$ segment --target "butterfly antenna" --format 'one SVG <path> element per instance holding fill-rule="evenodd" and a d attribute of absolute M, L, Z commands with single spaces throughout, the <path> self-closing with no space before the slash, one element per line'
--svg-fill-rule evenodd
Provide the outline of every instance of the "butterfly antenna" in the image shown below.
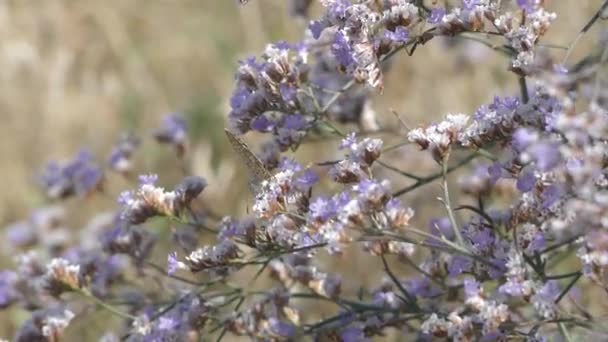
<path fill-rule="evenodd" d="M 402 126 L 406 128 L 409 132 L 411 129 L 401 117 L 394 109 L 390 109 L 391 113 L 398 119 Z"/>

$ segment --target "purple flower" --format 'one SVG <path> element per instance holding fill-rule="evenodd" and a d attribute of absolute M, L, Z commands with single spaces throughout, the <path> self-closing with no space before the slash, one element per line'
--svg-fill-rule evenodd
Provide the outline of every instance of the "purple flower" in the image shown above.
<path fill-rule="evenodd" d="M 140 185 L 155 185 L 158 179 L 158 175 L 154 174 L 147 174 L 143 175 L 139 175 L 138 178 Z"/>
<path fill-rule="evenodd" d="M 487 171 L 490 177 L 489 179 L 491 184 L 494 185 L 499 179 L 503 177 L 503 166 L 500 162 L 496 162 L 494 163 L 488 167 Z"/>
<path fill-rule="evenodd" d="M 568 74 L 568 68 L 567 68 L 562 64 L 553 64 L 553 71 L 554 71 L 559 74 L 564 75 Z"/>
<path fill-rule="evenodd" d="M 346 342 L 362 342 L 370 340 L 368 339 L 367 339 L 363 330 L 359 327 L 348 327 L 340 332 L 340 335 L 341 341 Z"/>
<path fill-rule="evenodd" d="M 348 67 L 355 63 L 354 52 L 351 46 L 350 46 L 346 37 L 342 32 L 338 31 L 335 35 L 331 50 L 335 57 L 338 62 L 344 67 Z"/>
<path fill-rule="evenodd" d="M 549 171 L 558 165 L 561 160 L 561 156 L 558 145 L 553 143 L 540 143 L 533 146 L 529 149 L 529 152 L 535 161 L 537 166 L 540 171 Z"/>
<path fill-rule="evenodd" d="M 534 174 L 534 172 L 528 171 L 521 173 L 517 180 L 516 185 L 517 188 L 520 192 L 525 193 L 531 191 L 534 187 L 536 183 L 536 178 Z"/>
<path fill-rule="evenodd" d="M 170 275 L 174 274 L 180 267 L 180 263 L 178 259 L 177 258 L 177 252 L 172 252 L 168 254 L 168 262 L 167 273 Z"/>
<path fill-rule="evenodd" d="M 385 33 L 386 38 L 396 43 L 406 43 L 409 39 L 409 33 L 406 28 L 405 28 L 401 26 L 397 26 L 394 31 L 387 30 Z"/>
<path fill-rule="evenodd" d="M 112 150 L 107 162 L 110 168 L 115 171 L 122 173 L 126 173 L 132 170 L 132 158 L 135 151 L 140 144 L 140 140 L 135 136 L 131 134 L 124 134 L 117 143 Z"/>
<path fill-rule="evenodd" d="M 286 129 L 291 130 L 298 131 L 306 129 L 308 125 L 308 123 L 304 117 L 305 116 L 299 115 L 294 115 L 286 115 L 282 123 L 282 127 Z"/>
<path fill-rule="evenodd" d="M 183 155 L 186 146 L 187 136 L 187 126 L 185 121 L 180 115 L 173 113 L 164 117 L 160 128 L 159 128 L 154 132 L 154 136 L 159 143 L 173 145 L 179 156 Z"/>
<path fill-rule="evenodd" d="M 6 240 L 10 243 L 11 247 L 15 247 L 19 248 L 26 247 L 36 242 L 38 238 L 35 229 L 29 224 L 25 222 L 17 222 L 5 228 L 5 234 Z"/>
<path fill-rule="evenodd" d="M 465 272 L 470 271 L 473 265 L 471 259 L 463 256 L 456 255 L 452 257 L 451 261 L 448 266 L 448 273 L 450 277 L 455 277 Z"/>
<path fill-rule="evenodd" d="M 480 291 L 480 283 L 470 278 L 466 278 L 464 281 L 464 289 L 465 297 L 467 298 L 474 297 L 478 295 Z"/>
<path fill-rule="evenodd" d="M 10 271 L 0 271 L 0 308 L 5 308 L 14 302 L 17 298 L 17 293 L 13 286 L 18 279 L 17 273 Z"/>
<path fill-rule="evenodd" d="M 100 167 L 95 164 L 91 153 L 87 150 L 81 150 L 70 162 L 63 164 L 52 162 L 48 164 L 40 179 L 41 183 L 49 197 L 54 198 L 65 198 L 75 194 L 83 196 L 89 194 L 100 186 L 103 179 L 103 173 Z"/>
<path fill-rule="evenodd" d="M 517 0 L 517 5 L 523 10 L 527 12 L 530 12 L 535 10 L 536 5 L 536 1 L 534 0 Z"/>
<path fill-rule="evenodd" d="M 471 238 L 471 242 L 475 247 L 479 251 L 487 251 L 494 245 L 495 241 L 495 237 L 493 233 L 488 229 L 484 229 L 474 233 Z"/>
<path fill-rule="evenodd" d="M 323 197 L 318 197 L 309 205 L 309 214 L 312 219 L 322 221 L 322 222 L 326 221 L 331 217 L 335 215 L 337 211 L 336 208 L 336 203 L 333 201 Z"/>
<path fill-rule="evenodd" d="M 532 144 L 537 141 L 538 137 L 536 133 L 530 129 L 524 128 L 518 128 L 513 135 L 512 145 L 515 150 L 519 152 L 523 151 Z"/>
<path fill-rule="evenodd" d="M 533 253 L 534 252 L 540 251 L 546 247 L 546 243 L 544 233 L 542 232 L 538 232 L 533 236 L 531 241 L 527 248 L 528 251 Z"/>
<path fill-rule="evenodd" d="M 340 146 L 339 144 L 339 149 L 351 149 L 351 150 L 356 147 L 357 143 L 357 139 L 356 132 L 350 132 L 352 133 L 348 133 L 346 137 L 342 139 Z"/>
<path fill-rule="evenodd" d="M 543 190 L 541 197 L 543 202 L 542 203 L 543 208 L 548 208 L 550 207 L 560 199 L 563 193 L 563 191 L 562 187 L 558 184 L 553 184 Z"/>
<path fill-rule="evenodd" d="M 463 9 L 467 10 L 471 10 L 475 8 L 475 7 L 479 5 L 480 0 L 463 0 Z"/>
<path fill-rule="evenodd" d="M 292 338 L 296 335 L 296 330 L 295 326 L 289 323 L 279 320 L 274 317 L 272 317 L 268 320 L 269 328 L 273 334 L 277 335 L 283 338 Z"/>
<path fill-rule="evenodd" d="M 250 125 L 251 129 L 255 130 L 255 131 L 263 133 L 266 132 L 270 132 L 275 127 L 275 123 L 271 120 L 265 115 L 260 115 L 252 120 Z"/>
<path fill-rule="evenodd" d="M 436 25 L 440 23 L 445 15 L 446 14 L 446 10 L 441 7 L 437 7 L 432 9 L 431 13 L 427 20 L 430 24 Z"/>
<path fill-rule="evenodd" d="M 504 108 L 508 110 L 512 111 L 516 110 L 519 105 L 520 105 L 520 101 L 518 97 L 510 97 L 506 96 L 508 97 L 504 97 L 502 103 Z"/>
<path fill-rule="evenodd" d="M 302 169 L 302 167 L 298 162 L 291 158 L 284 157 L 280 162 L 279 167 L 278 167 L 280 171 L 290 171 L 294 173 L 300 172 Z"/>
<path fill-rule="evenodd" d="M 324 30 L 326 26 L 323 22 L 319 21 L 311 21 L 308 27 L 312 34 L 315 39 L 319 39 L 323 30 Z"/>
<path fill-rule="evenodd" d="M 418 296 L 424 298 L 431 298 L 439 296 L 442 292 L 441 289 L 434 285 L 428 278 L 424 277 L 418 277 L 408 282 L 406 287 L 412 295 Z"/>
<path fill-rule="evenodd" d="M 281 83 L 279 86 L 279 90 L 282 97 L 283 101 L 287 102 L 291 102 L 296 100 L 297 99 L 296 94 L 297 96 L 297 88 L 290 84 L 285 83 Z"/>
<path fill-rule="evenodd" d="M 450 221 L 448 217 L 442 217 L 440 218 L 432 218 L 429 222 L 429 232 L 434 235 L 441 237 L 442 236 L 449 240 L 453 239 L 453 232 L 452 227 Z M 432 241 L 436 241 L 435 239 Z"/>
<path fill-rule="evenodd" d="M 582 160 L 577 158 L 569 158 L 566 163 L 566 167 L 569 172 L 575 172 L 580 169 L 583 165 L 584 164 Z"/>
<path fill-rule="evenodd" d="M 559 285 L 559 283 L 555 280 L 548 280 L 544 285 L 536 294 L 536 295 L 541 297 L 547 300 L 548 301 L 552 301 L 554 300 L 560 295 L 561 291 Z"/>
<path fill-rule="evenodd" d="M 512 279 L 509 279 L 507 282 L 499 287 L 499 292 L 506 295 L 513 297 L 519 297 L 523 296 L 526 291 L 524 288 L 523 283 L 520 282 Z"/>
<path fill-rule="evenodd" d="M 319 181 L 319 177 L 315 172 L 310 169 L 306 169 L 303 174 L 297 177 L 296 182 L 296 187 L 302 191 L 306 191 Z"/>
<path fill-rule="evenodd" d="M 175 317 L 165 315 L 160 317 L 157 324 L 157 329 L 162 330 L 171 330 L 171 331 L 175 330 L 179 327 L 180 323 L 180 321 Z"/>

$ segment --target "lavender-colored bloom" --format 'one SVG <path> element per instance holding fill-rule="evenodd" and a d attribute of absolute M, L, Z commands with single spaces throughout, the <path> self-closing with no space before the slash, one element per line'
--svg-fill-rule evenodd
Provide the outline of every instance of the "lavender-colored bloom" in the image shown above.
<path fill-rule="evenodd" d="M 448 275 L 451 277 L 455 277 L 466 272 L 470 271 L 473 265 L 471 259 L 463 256 L 456 255 L 452 257 L 451 261 L 448 266 Z"/>
<path fill-rule="evenodd" d="M 279 86 L 279 90 L 282 97 L 283 101 L 287 102 L 296 101 L 297 97 L 296 98 L 297 93 L 297 89 L 292 85 L 285 83 L 281 83 Z"/>
<path fill-rule="evenodd" d="M 535 161 L 537 166 L 540 171 L 549 171 L 558 165 L 561 160 L 561 154 L 558 145 L 551 143 L 540 143 L 533 146 L 529 149 L 529 152 Z"/>
<path fill-rule="evenodd" d="M 308 27 L 312 34 L 312 35 L 315 39 L 319 39 L 323 30 L 325 29 L 326 25 L 321 21 L 316 20 L 310 22 L 309 27 Z"/>
<path fill-rule="evenodd" d="M 315 172 L 310 169 L 306 169 L 303 174 L 302 174 L 296 178 L 296 187 L 302 191 L 306 191 L 309 189 L 319 181 L 319 177 Z"/>
<path fill-rule="evenodd" d="M 559 283 L 555 280 L 548 280 L 544 285 L 536 294 L 550 301 L 554 300 L 560 295 L 561 291 L 559 285 Z"/>
<path fill-rule="evenodd" d="M 543 202 L 542 203 L 543 208 L 548 208 L 550 207 L 560 199 L 563 193 L 563 190 L 561 186 L 557 184 L 553 184 L 543 190 L 541 197 Z"/>
<path fill-rule="evenodd" d="M 78 195 L 86 195 L 99 187 L 103 179 L 103 173 L 100 167 L 95 164 L 91 153 L 87 150 L 81 150 L 69 163 L 62 164 L 55 162 L 49 163 L 40 178 L 41 184 L 45 189 L 48 196 L 52 198 L 65 198 L 75 194 Z"/>
<path fill-rule="evenodd" d="M 340 332 L 340 337 L 343 342 L 362 342 L 370 340 L 368 339 L 367 339 L 363 330 L 359 327 L 348 327 Z"/>
<path fill-rule="evenodd" d="M 429 232 L 434 235 L 441 237 L 442 236 L 449 240 L 454 239 L 454 233 L 450 221 L 448 217 L 443 217 L 439 218 L 434 218 L 429 221 Z M 437 240 L 432 240 L 435 241 Z"/>
<path fill-rule="evenodd" d="M 517 109 L 520 104 L 520 99 L 517 97 L 510 97 L 506 96 L 508 97 L 504 97 L 502 103 L 504 108 L 508 110 L 513 111 Z"/>
<path fill-rule="evenodd" d="M 140 144 L 140 140 L 135 136 L 131 134 L 124 134 L 113 148 L 108 159 L 108 164 L 111 169 L 118 172 L 122 173 L 126 173 L 132 170 L 132 158 L 135 151 Z"/>
<path fill-rule="evenodd" d="M 494 332 L 490 332 L 486 333 L 481 337 L 480 342 L 489 342 L 500 341 L 504 339 L 505 338 L 505 334 L 499 331 L 492 331 Z"/>
<path fill-rule="evenodd" d="M 441 289 L 434 285 L 428 278 L 424 277 L 419 277 L 407 282 L 406 287 L 412 295 L 417 296 L 424 298 L 432 298 L 438 296 L 442 293 Z"/>
<path fill-rule="evenodd" d="M 278 169 L 281 171 L 287 171 L 295 173 L 299 172 L 302 170 L 302 166 L 295 159 L 285 157 L 281 159 Z"/>
<path fill-rule="evenodd" d="M 490 180 L 490 184 L 494 185 L 503 175 L 503 167 L 501 163 L 497 162 L 496 162 L 489 166 L 487 170 L 490 177 L 489 180 Z"/>
<path fill-rule="evenodd" d="M 22 248 L 29 246 L 33 244 L 37 241 L 38 237 L 34 228 L 29 224 L 25 222 L 17 222 L 5 228 L 5 237 L 12 247 Z"/>
<path fill-rule="evenodd" d="M 187 126 L 185 121 L 179 114 L 173 113 L 165 116 L 160 127 L 154 132 L 154 136 L 159 143 L 173 145 L 180 157 L 185 152 L 187 137 Z"/>
<path fill-rule="evenodd" d="M 5 308 L 14 302 L 18 298 L 18 294 L 14 287 L 15 282 L 18 280 L 18 276 L 14 271 L 0 271 L 0 308 Z"/>
<path fill-rule="evenodd" d="M 172 252 L 168 254 L 168 256 L 167 273 L 170 275 L 174 274 L 180 267 L 180 263 L 178 259 L 177 258 L 177 252 Z"/>
<path fill-rule="evenodd" d="M 466 278 L 464 281 L 464 289 L 465 297 L 468 298 L 474 297 L 478 295 L 480 291 L 480 283 L 470 278 Z"/>
<path fill-rule="evenodd" d="M 518 281 L 510 279 L 504 284 L 499 287 L 499 292 L 506 295 L 513 297 L 519 297 L 523 296 L 526 291 L 524 288 L 524 284 Z"/>
<path fill-rule="evenodd" d="M 537 2 L 536 0 L 517 0 L 517 5 L 523 10 L 527 12 L 531 12 L 535 10 Z"/>
<path fill-rule="evenodd" d="M 518 128 L 513 135 L 512 145 L 516 151 L 521 152 L 525 150 L 529 146 L 536 142 L 538 138 L 537 134 L 530 129 L 524 128 Z"/>
<path fill-rule="evenodd" d="M 476 6 L 480 5 L 480 0 L 463 0 L 463 9 L 468 10 L 468 11 L 473 10 Z"/>
<path fill-rule="evenodd" d="M 387 30 L 385 34 L 386 38 L 396 43 L 406 43 L 409 39 L 409 33 L 407 29 L 401 26 L 399 26 L 393 31 Z"/>
<path fill-rule="evenodd" d="M 272 316 L 268 321 L 269 325 L 269 328 L 274 335 L 277 335 L 283 338 L 293 338 L 296 333 L 296 328 L 292 324 L 279 320 Z"/>
<path fill-rule="evenodd" d="M 340 146 L 339 144 L 339 149 L 352 149 L 356 148 L 357 143 L 357 139 L 356 132 L 350 132 L 352 133 L 348 133 L 346 137 L 342 139 Z"/>
<path fill-rule="evenodd" d="M 554 64 L 553 66 L 553 70 L 557 73 L 563 75 L 567 75 L 569 71 L 568 70 L 563 64 Z"/>
<path fill-rule="evenodd" d="M 517 188 L 520 192 L 525 193 L 531 191 L 534 187 L 536 183 L 536 178 L 534 174 L 534 172 L 528 171 L 521 173 L 517 180 L 516 185 Z"/>
<path fill-rule="evenodd" d="M 161 316 L 158 321 L 156 328 L 160 330 L 169 330 L 173 331 L 177 329 L 180 325 L 180 321 L 176 317 L 165 315 L 166 316 Z"/>
<path fill-rule="evenodd" d="M 273 130 L 276 124 L 265 115 L 261 115 L 252 120 L 251 123 L 251 129 L 255 130 L 255 131 L 263 133 L 272 131 Z"/>
<path fill-rule="evenodd" d="M 431 13 L 427 20 L 430 24 L 436 25 L 440 23 L 445 15 L 446 14 L 446 10 L 441 7 L 437 7 L 432 9 Z"/>
<path fill-rule="evenodd" d="M 158 175 L 156 174 L 145 174 L 143 175 L 139 175 L 138 178 L 140 185 L 155 185 L 155 184 L 158 180 Z"/>
<path fill-rule="evenodd" d="M 494 245 L 495 241 L 495 237 L 493 233 L 488 229 L 484 229 L 474 233 L 471 237 L 471 242 L 475 248 L 479 251 L 488 251 Z"/>
<path fill-rule="evenodd" d="M 575 158 L 569 158 L 566 163 L 566 167 L 569 172 L 574 172 L 578 170 L 583 167 L 583 162 L 581 159 Z"/>
<path fill-rule="evenodd" d="M 282 125 L 285 129 L 296 131 L 300 131 L 306 129 L 308 125 L 308 123 L 304 117 L 300 115 L 294 115 L 296 114 L 292 115 L 288 115 L 284 117 Z"/>
<path fill-rule="evenodd" d="M 331 47 L 331 50 L 337 60 L 342 66 L 347 68 L 355 63 L 354 52 L 347 39 L 345 35 L 341 32 L 337 32 L 334 37 L 334 41 Z"/>
<path fill-rule="evenodd" d="M 537 232 L 532 238 L 527 248 L 528 251 L 534 253 L 534 252 L 538 252 L 544 249 L 546 246 L 545 234 L 542 232 Z"/>
<path fill-rule="evenodd" d="M 309 209 L 309 214 L 312 219 L 322 221 L 322 222 L 326 221 L 337 213 L 336 207 L 336 203 L 333 201 L 323 197 L 318 197 L 310 204 Z"/>

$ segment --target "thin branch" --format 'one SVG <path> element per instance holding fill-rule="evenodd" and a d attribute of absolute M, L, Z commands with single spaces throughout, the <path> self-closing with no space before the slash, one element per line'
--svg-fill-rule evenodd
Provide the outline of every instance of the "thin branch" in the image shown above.
<path fill-rule="evenodd" d="M 417 308 L 418 306 L 416 302 L 416 297 L 409 293 L 403 286 L 391 270 L 388 264 L 384 255 L 382 253 L 381 257 L 383 264 L 385 272 L 387 273 L 393 282 L 406 298 L 407 299 L 407 303 L 413 305 Z"/>
<path fill-rule="evenodd" d="M 575 39 L 569 46 L 565 56 L 561 64 L 564 65 L 566 64 L 572 52 L 578 43 L 585 33 L 587 33 L 590 29 L 601 16 L 601 15 L 608 6 L 608 0 L 606 0 L 600 8 L 583 28 L 579 33 Z"/>
<path fill-rule="evenodd" d="M 465 246 L 463 238 L 458 227 L 452 207 L 449 192 L 447 178 L 448 173 L 449 151 L 444 158 L 442 162 L 442 170 L 443 186 L 444 195 L 443 202 L 447 212 L 452 228 L 454 235 L 461 247 Z"/>
<path fill-rule="evenodd" d="M 402 195 L 412 191 L 418 188 L 434 181 L 442 177 L 444 172 L 439 172 L 432 175 L 424 178 L 407 187 L 397 191 L 393 193 L 393 197 L 398 197 Z M 447 171 L 448 174 L 454 171 L 467 164 L 476 158 L 480 154 L 476 153 L 472 153 L 456 164 L 448 168 Z"/>

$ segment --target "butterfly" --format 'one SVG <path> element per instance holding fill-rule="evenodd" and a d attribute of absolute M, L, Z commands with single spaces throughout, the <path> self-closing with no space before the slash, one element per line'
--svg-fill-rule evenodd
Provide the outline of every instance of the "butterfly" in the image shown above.
<path fill-rule="evenodd" d="M 227 129 L 224 130 L 233 149 L 241 158 L 248 170 L 250 178 L 250 187 L 253 192 L 255 186 L 261 183 L 262 181 L 270 179 L 272 175 L 266 168 L 264 164 L 250 149 L 244 142 L 233 133 Z"/>

